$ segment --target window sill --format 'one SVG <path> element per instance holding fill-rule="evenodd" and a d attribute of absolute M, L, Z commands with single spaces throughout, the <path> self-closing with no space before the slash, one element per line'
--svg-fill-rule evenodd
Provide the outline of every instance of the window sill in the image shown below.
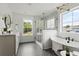
<path fill-rule="evenodd" d="M 26 34 L 21 35 L 24 36 L 33 36 L 33 33 L 32 35 Z"/>

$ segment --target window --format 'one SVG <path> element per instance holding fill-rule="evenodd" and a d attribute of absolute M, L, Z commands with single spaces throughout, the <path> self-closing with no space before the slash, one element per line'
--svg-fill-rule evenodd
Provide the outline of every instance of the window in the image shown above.
<path fill-rule="evenodd" d="M 79 9 L 75 9 L 66 13 L 64 13 L 60 16 L 62 16 L 62 20 L 60 21 L 64 21 L 61 23 L 63 23 L 62 30 L 63 28 L 63 32 L 71 32 L 71 31 L 75 32 L 79 32 Z"/>
<path fill-rule="evenodd" d="M 63 14 L 63 30 L 64 32 L 68 32 L 71 31 L 72 25 L 72 12 L 68 12 L 70 13 Z"/>
<path fill-rule="evenodd" d="M 24 20 L 24 35 L 29 36 L 33 35 L 32 34 L 32 20 Z"/>
<path fill-rule="evenodd" d="M 54 24 L 54 19 L 49 19 L 51 20 L 47 20 L 47 29 L 53 29 L 55 25 Z"/>
<path fill-rule="evenodd" d="M 75 10 L 73 12 L 73 31 L 78 32 L 79 32 L 79 9 Z"/>

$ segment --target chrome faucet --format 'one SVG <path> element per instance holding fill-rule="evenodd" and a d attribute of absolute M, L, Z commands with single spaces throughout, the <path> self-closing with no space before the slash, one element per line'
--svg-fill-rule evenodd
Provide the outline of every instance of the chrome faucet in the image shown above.
<path fill-rule="evenodd" d="M 64 38 L 67 40 L 67 43 L 71 42 L 69 41 L 74 41 L 74 39 L 69 37 Z"/>

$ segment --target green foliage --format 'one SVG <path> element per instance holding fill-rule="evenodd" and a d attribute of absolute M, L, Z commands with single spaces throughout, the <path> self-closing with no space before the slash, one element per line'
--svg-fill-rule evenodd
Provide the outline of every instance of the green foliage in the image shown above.
<path fill-rule="evenodd" d="M 66 25 L 65 28 L 69 28 L 70 26 L 71 25 Z"/>
<path fill-rule="evenodd" d="M 30 22 L 24 22 L 24 28 L 32 28 L 32 26 Z"/>
<path fill-rule="evenodd" d="M 29 22 L 24 22 L 24 33 L 32 31 L 32 24 Z"/>

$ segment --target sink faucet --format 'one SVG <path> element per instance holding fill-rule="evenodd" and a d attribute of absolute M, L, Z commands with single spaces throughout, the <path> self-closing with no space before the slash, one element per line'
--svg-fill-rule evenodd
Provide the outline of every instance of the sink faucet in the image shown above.
<path fill-rule="evenodd" d="M 74 41 L 74 39 L 69 37 L 64 38 L 67 40 L 67 43 L 71 42 L 69 41 Z"/>

